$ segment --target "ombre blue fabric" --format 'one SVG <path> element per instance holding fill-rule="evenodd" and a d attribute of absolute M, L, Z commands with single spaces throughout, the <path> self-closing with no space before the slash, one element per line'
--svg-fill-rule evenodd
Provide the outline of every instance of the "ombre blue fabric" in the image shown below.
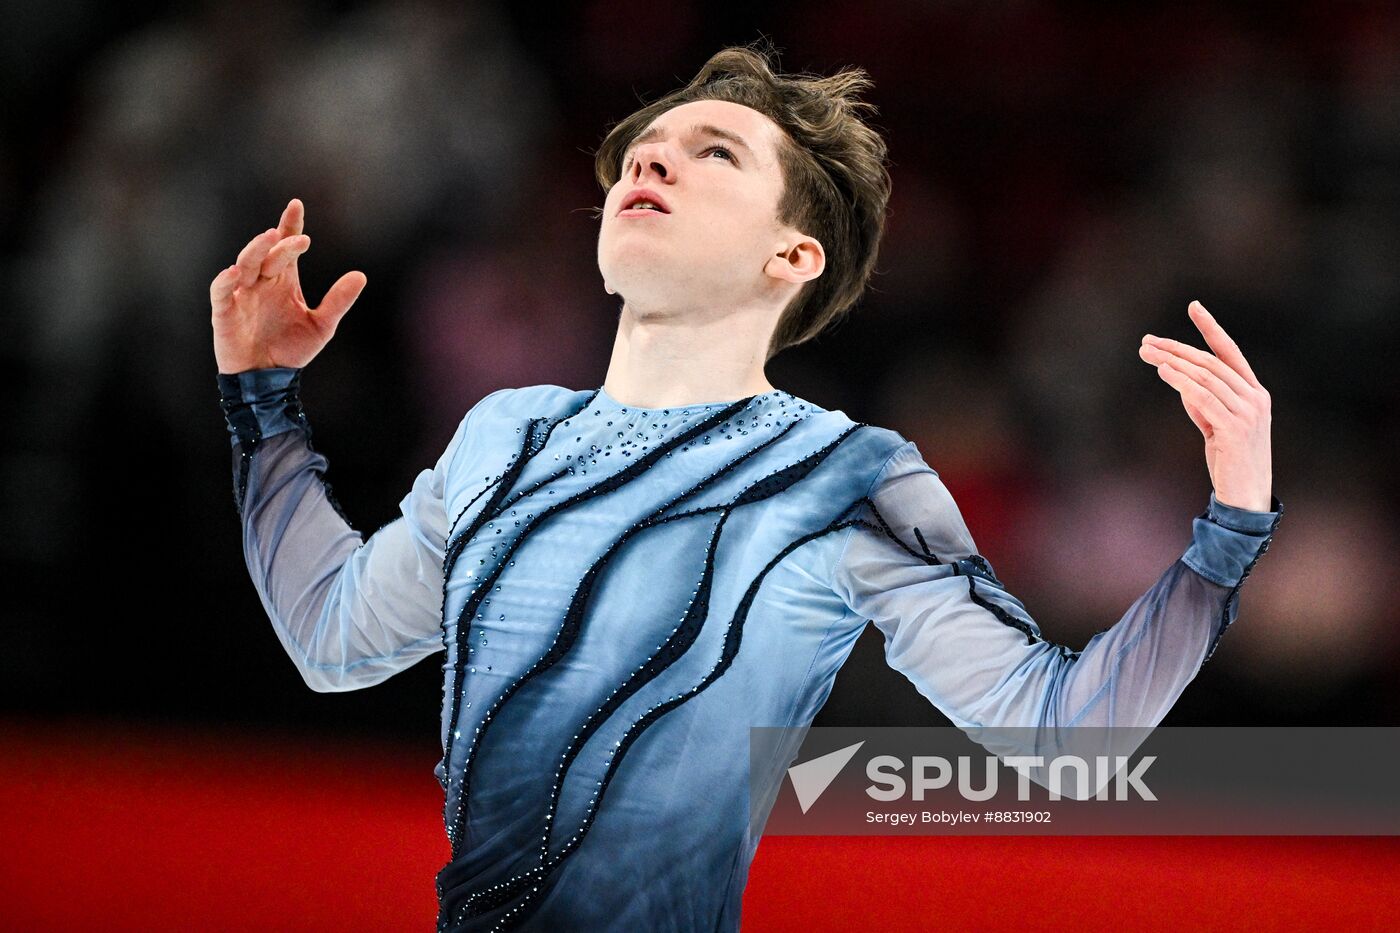
<path fill-rule="evenodd" d="M 471 407 L 436 465 L 420 472 L 394 520 L 367 538 L 353 528 L 334 500 L 299 397 L 301 370 L 277 368 L 217 376 L 234 452 L 234 498 L 242 520 L 245 560 L 277 636 L 312 690 L 337 691 L 368 687 L 436 652 L 444 651 L 440 780 L 452 858 L 438 875 L 439 930 L 737 930 L 748 869 L 785 770 L 777 762 L 757 776 L 761 813 L 750 823 L 749 728 L 810 725 L 865 624 L 883 632 L 887 660 L 955 723 L 972 732 L 986 726 L 1157 725 L 1237 615 L 1239 586 L 1270 542 L 1283 508 L 1257 513 L 1211 501 L 1193 522 L 1190 547 L 1126 613 L 1077 652 L 1049 641 L 981 555 L 939 476 L 905 438 L 778 390 L 732 402 L 654 409 L 623 405 L 604 392 L 542 385 L 496 391 Z"/>

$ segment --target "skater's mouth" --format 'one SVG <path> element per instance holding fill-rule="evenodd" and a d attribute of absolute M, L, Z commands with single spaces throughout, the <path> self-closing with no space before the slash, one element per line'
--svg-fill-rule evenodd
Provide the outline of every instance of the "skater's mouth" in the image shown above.
<path fill-rule="evenodd" d="M 626 214 L 635 215 L 645 213 L 655 213 L 670 214 L 669 207 L 659 195 L 650 189 L 640 188 L 628 193 L 624 198 L 618 215 Z"/>

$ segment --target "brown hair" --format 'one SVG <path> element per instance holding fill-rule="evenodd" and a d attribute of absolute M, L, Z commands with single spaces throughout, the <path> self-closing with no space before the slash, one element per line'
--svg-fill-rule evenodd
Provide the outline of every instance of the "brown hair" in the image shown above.
<path fill-rule="evenodd" d="M 861 111 L 877 112 L 877 107 L 855 96 L 873 84 L 865 71 L 855 67 L 829 77 L 776 73 L 770 59 L 776 52 L 751 46 L 728 46 L 710 58 L 689 84 L 654 101 L 613 126 L 595 155 L 595 177 L 606 192 L 621 178 L 621 156 L 634 138 L 661 114 L 681 104 L 699 100 L 723 100 L 749 107 L 771 118 L 785 133 L 778 155 L 785 186 L 778 205 L 778 221 L 820 241 L 827 259 L 823 274 L 805 283 L 781 314 L 767 349 L 768 360 L 784 349 L 812 339 L 843 316 L 857 302 L 873 272 L 884 227 L 890 188 L 884 139 L 862 120 Z"/>

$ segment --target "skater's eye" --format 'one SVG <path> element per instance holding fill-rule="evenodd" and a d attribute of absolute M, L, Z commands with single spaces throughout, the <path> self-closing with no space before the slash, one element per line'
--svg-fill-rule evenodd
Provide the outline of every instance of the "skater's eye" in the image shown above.
<path fill-rule="evenodd" d="M 714 145 L 704 150 L 708 153 L 717 151 L 725 153 L 727 157 L 727 161 L 736 162 L 733 152 L 728 148 L 722 145 Z"/>

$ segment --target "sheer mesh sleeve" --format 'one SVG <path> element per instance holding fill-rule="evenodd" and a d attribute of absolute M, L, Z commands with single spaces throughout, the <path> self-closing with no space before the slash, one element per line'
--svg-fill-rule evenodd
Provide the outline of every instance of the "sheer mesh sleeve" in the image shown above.
<path fill-rule="evenodd" d="M 852 611 L 874 623 L 884 635 L 886 660 L 958 726 L 968 731 L 989 727 L 1024 727 L 1049 731 L 1068 726 L 1156 726 L 1198 671 L 1238 612 L 1237 595 L 1242 581 L 1269 544 L 1283 508 L 1275 497 L 1271 512 L 1250 512 L 1219 504 L 1212 493 L 1207 510 L 1194 519 L 1191 547 L 1115 623 L 1092 637 L 1080 652 L 1044 639 L 1036 621 L 981 557 L 951 495 L 911 441 L 895 451 L 880 474 L 833 570 L 833 587 Z"/>
<path fill-rule="evenodd" d="M 300 369 L 274 368 L 218 375 L 222 406 L 232 436 L 234 500 L 242 522 L 244 555 L 251 577 L 280 641 L 311 689 L 323 692 L 352 690 L 376 684 L 441 648 L 442 563 L 448 524 L 444 501 L 444 481 L 447 469 L 465 437 L 470 413 L 458 426 L 448 448 L 432 469 L 423 469 L 400 504 L 401 515 L 365 539 L 351 525 L 324 480 L 328 460 L 311 446 L 311 430 L 299 401 Z"/>

